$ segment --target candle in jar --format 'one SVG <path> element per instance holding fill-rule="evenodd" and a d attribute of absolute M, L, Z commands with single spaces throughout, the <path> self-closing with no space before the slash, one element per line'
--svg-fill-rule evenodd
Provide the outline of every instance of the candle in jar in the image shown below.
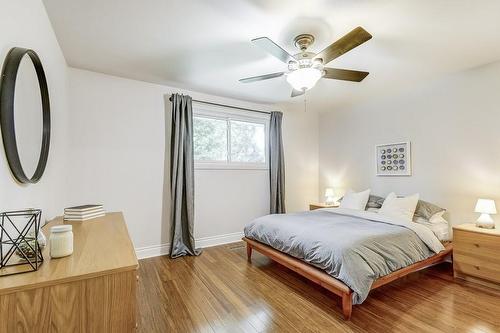
<path fill-rule="evenodd" d="M 50 228 L 50 253 L 51 258 L 58 258 L 67 256 L 73 254 L 73 238 L 72 225 L 57 225 Z"/>

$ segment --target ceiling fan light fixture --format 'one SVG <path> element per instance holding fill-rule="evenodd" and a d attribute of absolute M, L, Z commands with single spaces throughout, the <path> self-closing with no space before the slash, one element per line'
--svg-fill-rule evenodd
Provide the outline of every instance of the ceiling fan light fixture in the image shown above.
<path fill-rule="evenodd" d="M 370 73 L 362 71 L 343 69 L 324 67 L 330 62 L 371 39 L 373 36 L 361 27 L 357 27 L 318 53 L 309 52 L 308 48 L 314 41 L 314 37 L 309 34 L 301 34 L 294 39 L 295 46 L 301 51 L 293 56 L 267 37 L 253 38 L 252 42 L 288 66 L 288 72 L 283 71 L 279 72 L 249 77 L 238 80 L 243 83 L 247 83 L 266 80 L 286 76 L 287 82 L 294 88 L 290 96 L 293 97 L 304 95 L 306 90 L 312 89 L 320 78 L 331 79 L 354 82 L 360 82 Z"/>
<path fill-rule="evenodd" d="M 322 76 L 322 71 L 316 68 L 300 68 L 288 74 L 286 78 L 287 82 L 295 89 L 301 91 L 308 90 L 315 86 L 317 82 Z"/>

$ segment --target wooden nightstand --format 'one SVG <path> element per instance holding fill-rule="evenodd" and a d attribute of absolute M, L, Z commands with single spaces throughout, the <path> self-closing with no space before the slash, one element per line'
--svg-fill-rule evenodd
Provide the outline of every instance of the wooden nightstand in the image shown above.
<path fill-rule="evenodd" d="M 313 203 L 309 204 L 309 210 L 313 210 L 323 208 L 334 208 L 339 207 L 339 205 L 338 203 L 336 204 L 329 205 L 325 203 Z"/>
<path fill-rule="evenodd" d="M 497 224 L 496 229 L 487 229 L 479 228 L 472 224 L 464 224 L 453 227 L 453 257 L 454 277 L 500 289 L 500 225 Z"/>

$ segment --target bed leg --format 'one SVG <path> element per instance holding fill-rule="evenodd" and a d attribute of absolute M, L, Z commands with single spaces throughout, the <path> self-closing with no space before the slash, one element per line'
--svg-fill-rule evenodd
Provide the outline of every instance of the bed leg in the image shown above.
<path fill-rule="evenodd" d="M 247 261 L 250 262 L 251 262 L 252 250 L 252 248 L 250 244 L 248 243 L 246 244 L 247 248 L 246 246 L 247 256 Z"/>
<path fill-rule="evenodd" d="M 352 293 L 344 294 L 343 293 L 342 300 L 342 309 L 345 320 L 350 320 L 352 312 Z"/>

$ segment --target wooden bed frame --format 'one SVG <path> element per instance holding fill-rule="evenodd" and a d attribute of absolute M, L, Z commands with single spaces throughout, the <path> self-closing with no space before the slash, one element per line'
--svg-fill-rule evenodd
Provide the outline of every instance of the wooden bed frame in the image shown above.
<path fill-rule="evenodd" d="M 345 319 L 349 320 L 352 313 L 352 295 L 353 291 L 341 281 L 334 278 L 323 271 L 301 260 L 279 251 L 269 246 L 254 240 L 245 237 L 241 239 L 247 243 L 247 257 L 249 262 L 251 262 L 252 249 L 255 250 L 286 267 L 292 270 L 327 289 L 342 298 L 342 310 Z M 371 290 L 375 289 L 393 281 L 409 274 L 443 262 L 444 262 L 448 254 L 452 253 L 452 242 L 443 243 L 445 250 L 426 259 L 393 272 L 378 279 L 372 285 Z"/>

